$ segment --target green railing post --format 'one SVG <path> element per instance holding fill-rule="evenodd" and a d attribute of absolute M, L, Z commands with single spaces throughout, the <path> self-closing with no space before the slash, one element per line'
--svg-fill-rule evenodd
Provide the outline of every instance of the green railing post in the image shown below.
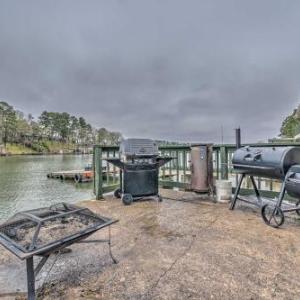
<path fill-rule="evenodd" d="M 220 152 L 221 168 L 221 179 L 226 180 L 228 179 L 228 152 L 226 147 L 225 146 L 221 146 L 220 148 Z"/>
<path fill-rule="evenodd" d="M 94 144 L 93 149 L 93 153 L 92 162 L 92 166 L 93 174 L 95 175 L 95 150 L 96 146 Z M 95 177 L 94 175 L 93 177 L 93 193 L 96 194 L 95 181 Z"/>
<path fill-rule="evenodd" d="M 94 169 L 95 175 L 94 173 L 95 189 L 96 199 L 99 200 L 103 198 L 103 183 L 102 164 L 102 148 L 99 146 L 95 146 L 94 149 L 94 160 L 93 158 L 94 164 Z"/>

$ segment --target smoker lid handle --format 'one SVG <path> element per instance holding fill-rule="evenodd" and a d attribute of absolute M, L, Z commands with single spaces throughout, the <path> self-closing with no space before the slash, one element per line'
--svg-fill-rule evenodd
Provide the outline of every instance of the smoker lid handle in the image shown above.
<path fill-rule="evenodd" d="M 261 159 L 261 153 L 257 153 L 253 156 L 250 155 L 252 154 L 248 154 L 244 156 L 244 160 L 249 161 L 257 161 Z"/>

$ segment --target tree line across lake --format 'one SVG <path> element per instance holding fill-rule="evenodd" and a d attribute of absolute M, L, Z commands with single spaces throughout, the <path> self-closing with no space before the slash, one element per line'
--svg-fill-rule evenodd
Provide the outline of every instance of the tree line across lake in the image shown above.
<path fill-rule="evenodd" d="M 22 112 L 14 109 L 14 107 L 3 101 L 0 101 L 0 146 L 6 148 L 7 144 L 15 143 L 29 147 L 35 152 L 49 152 L 49 141 L 53 143 L 56 142 L 62 144 L 68 145 L 68 149 L 78 150 L 82 147 L 87 147 L 96 144 L 104 144 L 113 145 L 118 144 L 122 136 L 120 132 L 112 132 L 104 128 L 97 129 L 92 127 L 83 117 L 79 117 L 73 116 L 66 112 L 53 112 L 43 111 L 40 116 L 35 120 L 31 114 L 26 115 Z"/>

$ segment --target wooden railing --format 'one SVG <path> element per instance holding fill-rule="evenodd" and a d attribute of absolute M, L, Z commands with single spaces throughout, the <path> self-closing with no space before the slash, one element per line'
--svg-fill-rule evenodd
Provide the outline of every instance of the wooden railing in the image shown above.
<path fill-rule="evenodd" d="M 170 156 L 175 158 L 160 169 L 160 186 L 167 188 L 172 188 L 189 189 L 191 172 L 190 169 L 190 146 L 186 145 L 162 146 L 159 149 L 162 156 Z M 110 164 L 107 164 L 104 158 L 109 157 L 118 157 L 118 146 L 107 146 L 95 145 L 93 151 L 94 185 L 94 192 L 97 199 L 101 199 L 104 193 L 109 192 L 115 189 L 119 186 L 119 170 Z M 235 188 L 238 175 L 234 173 L 231 165 L 232 155 L 236 148 L 234 144 L 226 144 L 222 145 L 213 145 L 213 165 L 214 179 L 227 179 L 232 181 L 233 189 Z M 263 195 L 274 198 L 279 191 L 280 183 L 278 180 L 268 179 L 258 177 L 255 178 L 259 189 Z M 278 144 L 271 143 L 261 144 L 246 144 L 255 147 L 267 147 L 296 146 L 300 147 L 300 143 Z M 252 193 L 250 180 L 245 182 L 241 191 L 246 194 Z"/>

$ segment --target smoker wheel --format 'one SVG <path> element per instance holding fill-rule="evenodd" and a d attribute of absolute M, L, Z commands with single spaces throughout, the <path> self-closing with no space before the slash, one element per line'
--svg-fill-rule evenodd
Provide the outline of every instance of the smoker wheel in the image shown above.
<path fill-rule="evenodd" d="M 129 205 L 133 202 L 133 198 L 131 194 L 123 194 L 122 197 L 122 201 L 124 205 Z"/>
<path fill-rule="evenodd" d="M 122 189 L 118 188 L 114 191 L 114 197 L 117 198 L 121 198 L 121 190 Z"/>
<path fill-rule="evenodd" d="M 283 212 L 280 207 L 275 207 L 268 204 L 266 204 L 262 207 L 261 211 L 262 217 L 265 223 L 270 226 L 276 228 L 280 227 L 284 222 L 284 216 Z"/>
<path fill-rule="evenodd" d="M 162 196 L 160 195 L 158 195 L 158 198 L 159 202 L 162 202 L 163 200 Z"/>

